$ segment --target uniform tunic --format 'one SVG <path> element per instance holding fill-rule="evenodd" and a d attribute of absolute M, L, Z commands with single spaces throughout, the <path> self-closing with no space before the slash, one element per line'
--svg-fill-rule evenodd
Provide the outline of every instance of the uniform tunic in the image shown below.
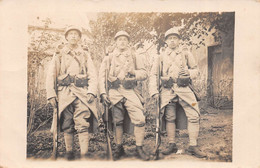
<path fill-rule="evenodd" d="M 129 68 L 133 68 L 135 72 L 135 79 L 138 81 L 144 81 L 147 77 L 147 73 L 144 64 L 143 59 L 141 55 L 135 56 L 135 53 L 130 49 L 125 50 L 127 51 L 121 52 L 116 48 L 109 56 L 105 57 L 101 65 L 99 73 L 99 84 L 100 94 L 106 93 L 105 88 L 105 73 L 107 68 L 109 70 L 108 75 L 108 80 L 111 82 L 115 81 L 120 75 L 126 76 Z M 111 102 L 113 106 L 125 99 L 124 104 L 125 107 L 128 112 L 130 118 L 132 123 L 136 125 L 143 124 L 145 123 L 145 118 L 143 114 L 143 106 L 139 98 L 135 89 L 125 89 L 120 83 L 120 87 L 116 89 L 110 89 L 108 94 Z M 118 113 L 116 122 L 122 122 L 123 118 L 122 119 L 123 115 L 119 114 Z"/>
<path fill-rule="evenodd" d="M 162 77 L 172 77 L 177 82 L 178 75 L 182 67 L 183 68 L 189 71 L 191 79 L 195 79 L 198 74 L 197 65 L 192 54 L 190 52 L 182 51 L 179 49 L 175 50 L 177 51 L 173 51 L 169 48 L 165 48 L 167 49 L 159 56 L 158 56 L 153 65 L 151 71 L 149 87 L 149 91 L 151 96 L 157 93 L 159 93 L 157 87 L 158 89 L 157 79 L 159 64 L 160 62 L 161 67 L 160 71 Z M 177 86 L 177 83 L 174 83 L 172 88 L 167 88 L 161 87 L 161 108 L 163 109 L 170 103 L 178 101 L 183 108 L 188 118 L 191 119 L 198 120 L 198 114 L 200 113 L 197 101 L 194 94 L 191 89 L 187 86 L 188 87 L 181 87 Z M 166 110 L 161 110 L 162 114 Z M 176 116 L 172 116 L 173 119 Z M 185 57 L 185 59 L 182 58 Z"/>
<path fill-rule="evenodd" d="M 46 80 L 47 99 L 54 97 L 58 100 L 59 114 L 59 118 L 69 105 L 74 104 L 74 108 L 78 107 L 80 112 L 86 111 L 88 114 L 83 115 L 86 119 L 91 115 L 89 110 L 94 114 L 95 118 L 98 118 L 96 104 L 94 100 L 91 104 L 87 102 L 87 94 L 90 93 L 96 96 L 97 90 L 97 74 L 93 63 L 90 55 L 79 46 L 75 49 L 71 49 L 66 45 L 60 52 L 55 54 L 50 62 Z M 55 89 L 57 84 L 57 80 L 61 80 L 67 77 L 69 73 L 70 76 L 84 77 L 88 77 L 88 86 L 81 87 L 77 87 L 73 82 L 68 86 L 58 86 L 56 91 Z M 78 110 L 73 109 L 76 113 Z M 75 55 L 76 59 L 72 57 Z"/>

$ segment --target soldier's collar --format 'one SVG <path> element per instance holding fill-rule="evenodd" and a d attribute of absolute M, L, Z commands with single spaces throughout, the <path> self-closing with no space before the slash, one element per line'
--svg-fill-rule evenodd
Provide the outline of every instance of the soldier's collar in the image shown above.
<path fill-rule="evenodd" d="M 180 54 L 181 52 L 180 48 L 179 48 L 174 51 L 171 49 L 167 47 L 165 52 L 166 52 L 167 55 L 171 55 L 172 52 L 175 52 L 176 54 Z"/>
<path fill-rule="evenodd" d="M 118 48 L 117 47 L 114 51 L 114 55 L 117 57 L 121 55 L 125 55 L 126 56 L 130 55 L 130 49 L 125 50 L 124 52 L 120 52 Z"/>
<path fill-rule="evenodd" d="M 81 48 L 78 44 L 77 48 L 76 48 L 72 50 L 67 44 L 64 48 L 65 53 L 68 54 L 72 51 L 74 51 L 74 52 L 78 54 L 76 55 L 80 55 L 81 53 Z"/>

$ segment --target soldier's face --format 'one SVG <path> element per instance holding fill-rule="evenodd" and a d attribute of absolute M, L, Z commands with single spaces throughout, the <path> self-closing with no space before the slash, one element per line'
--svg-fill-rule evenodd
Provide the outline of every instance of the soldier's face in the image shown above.
<path fill-rule="evenodd" d="M 169 48 L 174 49 L 179 45 L 179 40 L 180 40 L 178 36 L 174 35 L 172 35 L 168 36 L 168 38 L 166 40 L 166 42 Z"/>
<path fill-rule="evenodd" d="M 70 30 L 67 34 L 66 40 L 67 39 L 69 43 L 70 44 L 74 45 L 77 44 L 80 39 L 80 36 L 77 30 Z"/>
<path fill-rule="evenodd" d="M 123 50 L 127 48 L 129 42 L 127 37 L 125 36 L 119 36 L 116 40 L 116 44 L 119 49 Z"/>

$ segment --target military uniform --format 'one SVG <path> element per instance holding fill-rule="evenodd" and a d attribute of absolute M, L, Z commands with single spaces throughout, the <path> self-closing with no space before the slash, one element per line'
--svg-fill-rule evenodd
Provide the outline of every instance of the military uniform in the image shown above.
<path fill-rule="evenodd" d="M 55 98 L 58 102 L 59 115 L 60 123 L 60 131 L 64 132 L 65 141 L 66 147 L 67 152 L 72 152 L 73 146 L 73 138 L 75 130 L 79 134 L 79 138 L 81 150 L 82 155 L 86 154 L 88 150 L 88 129 L 90 125 L 88 120 L 93 113 L 94 118 L 98 118 L 96 105 L 95 101 L 89 102 L 88 94 L 96 97 L 97 91 L 97 74 L 94 65 L 90 56 L 88 52 L 84 51 L 79 44 L 76 48 L 72 48 L 68 45 L 65 45 L 64 47 L 55 53 L 49 65 L 49 70 L 48 70 L 46 83 L 47 99 Z M 65 38 L 69 31 L 73 30 L 77 30 L 81 37 L 81 32 L 79 28 L 75 27 L 69 27 L 65 33 Z"/>
<path fill-rule="evenodd" d="M 108 94 L 111 102 L 111 106 L 113 113 L 113 122 L 116 123 L 116 142 L 121 151 L 121 155 L 123 153 L 122 142 L 123 135 L 123 131 L 124 113 L 127 111 L 132 123 L 134 124 L 134 134 L 136 138 L 136 144 L 138 148 L 143 146 L 144 135 L 145 117 L 143 111 L 144 111 L 140 96 L 135 89 L 135 83 L 138 81 L 142 81 L 147 78 L 147 74 L 146 70 L 144 66 L 143 57 L 135 53 L 132 49 L 128 48 L 121 52 L 118 48 L 115 48 L 109 55 L 105 57 L 101 65 L 99 72 L 99 82 L 100 96 Z M 105 88 L 105 84 L 106 68 L 108 71 L 108 82 L 110 85 L 109 91 L 107 94 Z M 115 40 L 120 36 L 126 36 L 129 40 L 129 36 L 126 32 L 122 31 L 115 36 Z M 134 69 L 134 76 L 130 77 L 128 73 L 128 69 Z M 131 78 L 130 85 L 132 85 L 128 88 L 127 78 Z M 119 76 L 123 76 L 124 79 L 119 80 Z"/>
<path fill-rule="evenodd" d="M 160 93 L 161 103 L 161 113 L 163 114 L 166 121 L 166 129 L 170 145 L 168 149 L 162 154 L 168 154 L 177 152 L 177 147 L 175 143 L 176 115 L 176 111 L 177 103 L 181 105 L 187 117 L 188 122 L 188 126 L 189 140 L 190 146 L 197 146 L 197 140 L 199 132 L 199 126 L 200 112 L 199 108 L 198 103 L 194 94 L 189 85 L 179 86 L 177 83 L 180 77 L 179 74 L 181 70 L 186 70 L 189 74 L 188 78 L 192 79 L 196 78 L 199 72 L 198 71 L 197 65 L 193 56 L 190 52 L 184 51 L 178 46 L 174 49 L 167 47 L 161 55 L 156 58 L 151 70 L 150 80 L 149 87 L 149 91 L 151 96 L 155 95 L 159 93 L 158 88 L 157 78 L 159 71 L 161 74 L 161 89 Z M 166 38 L 169 36 L 174 35 L 180 38 L 179 34 L 176 30 L 170 29 L 165 34 Z M 167 86 L 169 81 L 171 81 L 169 86 Z M 160 71 L 159 69 L 160 64 Z"/>

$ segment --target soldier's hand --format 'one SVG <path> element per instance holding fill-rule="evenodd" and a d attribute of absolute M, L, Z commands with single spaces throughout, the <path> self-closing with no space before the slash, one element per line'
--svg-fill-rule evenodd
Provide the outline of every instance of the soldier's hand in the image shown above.
<path fill-rule="evenodd" d="M 89 93 L 88 92 L 87 97 L 88 103 L 92 103 L 93 102 L 95 98 L 93 94 Z"/>
<path fill-rule="evenodd" d="M 106 94 L 102 94 L 101 97 L 101 102 L 108 106 L 111 104 L 111 103 L 107 95 Z"/>
<path fill-rule="evenodd" d="M 182 69 L 179 73 L 179 75 L 186 76 L 190 76 L 190 74 L 188 70 L 186 70 Z"/>
<path fill-rule="evenodd" d="M 160 99 L 159 98 L 159 94 L 157 93 L 153 95 L 152 98 L 154 98 L 156 100 Z"/>
<path fill-rule="evenodd" d="M 52 107 L 55 108 L 57 107 L 57 101 L 55 97 L 53 97 L 49 99 L 48 101 L 49 105 L 50 103 Z"/>

